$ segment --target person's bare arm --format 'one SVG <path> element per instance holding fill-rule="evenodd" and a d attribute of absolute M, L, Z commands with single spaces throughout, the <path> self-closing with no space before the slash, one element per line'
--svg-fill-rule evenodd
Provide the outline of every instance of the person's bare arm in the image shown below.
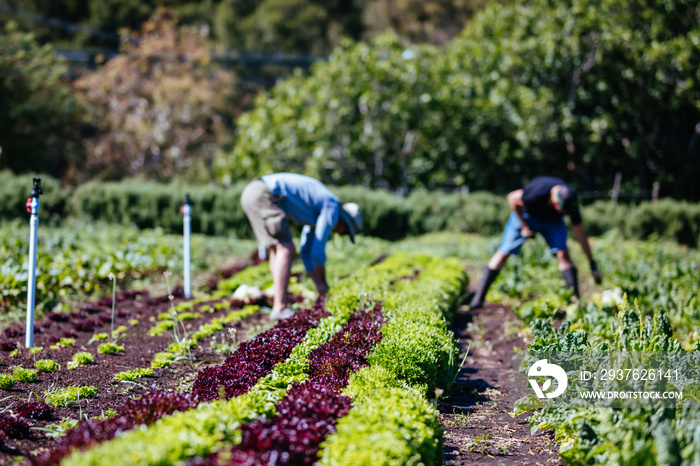
<path fill-rule="evenodd" d="M 572 228 L 574 232 L 576 238 L 583 250 L 589 261 L 591 269 L 591 272 L 596 283 L 598 284 L 602 283 L 602 275 L 598 269 L 597 264 L 593 257 L 588 238 L 587 234 L 584 228 L 582 223 L 578 225 L 573 225 Z"/>
<path fill-rule="evenodd" d="M 524 218 L 524 204 L 522 199 L 523 189 L 512 191 L 512 192 L 508 194 L 507 199 L 509 204 L 511 208 L 516 214 L 519 218 L 521 222 L 521 235 L 527 238 L 533 236 L 533 232 L 531 231 Z"/>

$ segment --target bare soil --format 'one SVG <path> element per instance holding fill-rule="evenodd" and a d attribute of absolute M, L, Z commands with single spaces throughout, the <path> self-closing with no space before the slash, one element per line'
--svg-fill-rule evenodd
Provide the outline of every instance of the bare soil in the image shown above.
<path fill-rule="evenodd" d="M 453 329 L 463 355 L 468 350 L 468 355 L 453 387 L 438 405 L 445 434 L 444 459 L 446 465 L 562 465 L 558 455 L 558 444 L 554 441 L 553 432 L 539 432 L 531 436 L 527 413 L 515 418 L 511 416 L 514 401 L 527 394 L 527 381 L 526 376 L 512 369 L 517 366 L 512 360 L 515 348 L 525 349 L 527 344 L 521 323 L 506 306 L 498 304 L 486 304 L 482 309 L 470 310 L 464 305 L 459 311 L 453 323 Z"/>
<path fill-rule="evenodd" d="M 114 328 L 125 325 L 127 329 L 116 343 L 125 347 L 123 352 L 111 355 L 98 353 L 97 348 L 101 341 L 89 342 L 94 333 L 110 332 L 111 296 L 90 304 L 90 312 L 77 310 L 67 322 L 56 322 L 45 316 L 38 321 L 33 345 L 44 347 L 38 355 L 32 355 L 23 345 L 25 336 L 8 337 L 4 334 L 0 336 L 2 342 L 16 342 L 20 353 L 13 358 L 8 351 L 0 351 L 0 373 L 12 373 L 13 367 L 34 368 L 35 359 L 52 359 L 62 365 L 59 371 L 48 373 L 38 372 L 38 381 L 31 383 L 19 382 L 10 390 L 0 391 L 0 412 L 12 413 L 12 405 L 24 401 L 43 401 L 47 393 L 57 388 L 88 385 L 98 387 L 99 391 L 94 398 L 82 400 L 72 407 L 56 407 L 52 420 L 42 421 L 26 419 L 33 431 L 30 439 L 17 440 L 8 438 L 0 448 L 0 465 L 21 463 L 24 457 L 41 454 L 52 446 L 54 439 L 41 429 L 68 419 L 94 418 L 102 415 L 110 409 L 118 410 L 129 398 L 138 398 L 147 393 L 152 387 L 163 390 L 175 390 L 192 383 L 198 371 L 206 365 L 222 363 L 229 352 L 217 351 L 210 346 L 211 338 L 203 339 L 197 348 L 191 349 L 191 355 L 168 368 L 155 369 L 155 377 L 142 378 L 135 382 L 114 382 L 114 376 L 121 371 L 149 367 L 155 353 L 164 351 L 174 340 L 173 331 L 169 330 L 158 336 L 150 336 L 146 333 L 159 320 L 158 315 L 171 312 L 171 302 L 167 296 L 150 297 L 145 291 L 123 293 L 117 300 Z M 258 312 L 246 318 L 226 325 L 224 331 L 215 335 L 220 344 L 225 338 L 231 346 L 235 344 L 228 329 L 236 329 L 235 338 L 239 343 L 274 325 L 265 312 Z M 184 321 L 189 334 L 197 330 L 200 324 L 209 322 L 215 317 L 224 317 L 232 308 L 200 313 L 200 317 Z M 93 364 L 79 366 L 73 370 L 66 370 L 68 362 L 77 351 L 91 352 L 95 360 Z M 69 336 L 75 338 L 75 346 L 71 348 L 49 349 L 57 339 Z M 89 329 L 94 323 L 94 330 L 75 330 L 87 322 L 83 329 Z M 195 305 L 194 313 L 203 306 L 214 302 Z M 172 304 L 177 305 L 184 298 L 176 298 Z"/>

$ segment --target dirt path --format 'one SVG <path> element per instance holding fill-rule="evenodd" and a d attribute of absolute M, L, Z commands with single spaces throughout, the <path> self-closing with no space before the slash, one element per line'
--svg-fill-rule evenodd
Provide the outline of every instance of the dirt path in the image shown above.
<path fill-rule="evenodd" d="M 464 365 L 447 397 L 443 398 L 439 404 L 442 423 L 445 433 L 444 458 L 446 465 L 561 465 L 557 452 L 559 446 L 553 441 L 553 432 L 540 432 L 531 436 L 527 413 L 515 419 L 508 414 L 512 409 L 513 402 L 528 392 L 525 375 L 515 372 L 515 383 L 508 375 L 514 348 L 527 348 L 521 330 L 521 324 L 507 307 L 497 304 L 489 304 L 482 309 L 471 311 L 465 306 L 460 310 L 452 326 L 463 355 L 469 346 L 469 354 Z"/>

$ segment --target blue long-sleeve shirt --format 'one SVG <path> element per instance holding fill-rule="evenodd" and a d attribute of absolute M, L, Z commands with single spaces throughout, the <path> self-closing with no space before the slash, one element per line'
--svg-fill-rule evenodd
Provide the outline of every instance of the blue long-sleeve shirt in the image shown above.
<path fill-rule="evenodd" d="M 273 194 L 282 196 L 282 208 L 291 220 L 304 225 L 301 237 L 301 251 L 300 255 L 307 271 L 313 270 L 315 266 L 324 266 L 326 262 L 326 256 L 325 247 L 332 231 L 338 221 L 341 205 L 337 197 L 321 182 L 313 178 L 303 175 L 288 173 L 277 173 L 260 177 Z"/>

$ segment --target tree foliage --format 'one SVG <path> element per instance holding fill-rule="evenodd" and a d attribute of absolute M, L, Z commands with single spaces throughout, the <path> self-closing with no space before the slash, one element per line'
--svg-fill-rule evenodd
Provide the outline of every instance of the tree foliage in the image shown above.
<path fill-rule="evenodd" d="M 48 172 L 60 176 L 64 174 L 67 166 L 79 166 L 81 162 L 81 150 L 79 145 L 82 109 L 72 92 L 66 77 L 66 68 L 50 46 L 39 46 L 32 35 L 18 32 L 10 23 L 0 36 L 0 168 L 6 168 L 18 173 L 27 172 Z"/>
<path fill-rule="evenodd" d="M 14 15 L 28 28 L 36 32 L 40 42 L 115 48 L 116 44 L 114 36 L 124 29 L 137 30 L 155 11 L 157 7 L 167 7 L 174 11 L 182 24 L 197 26 L 208 25 L 212 31 L 211 38 L 215 46 L 260 51 L 279 51 L 305 53 L 329 53 L 345 36 L 357 40 L 369 38 L 390 28 L 409 41 L 424 41 L 434 43 L 444 43 L 456 35 L 475 11 L 485 4 L 486 0 L 211 0 L 51 0 L 5 0 L 9 6 L 33 14 L 42 16 L 44 20 Z M 55 22 L 48 25 L 49 19 L 66 21 L 65 28 L 57 28 Z"/>
<path fill-rule="evenodd" d="M 326 62 L 315 65 L 308 80 L 296 75 L 257 100 L 255 110 L 241 118 L 236 149 L 219 163 L 220 175 L 235 178 L 282 169 L 307 173 L 335 183 L 355 183 L 397 189 L 420 186 L 431 188 L 466 184 L 471 188 L 509 191 L 539 173 L 559 174 L 590 190 L 608 188 L 616 171 L 639 189 L 650 190 L 652 182 L 660 181 L 662 193 L 693 199 L 700 199 L 700 189 L 694 181 L 700 173 L 700 92 L 697 71 L 700 65 L 700 5 L 689 0 L 605 0 L 592 9 L 586 1 L 518 0 L 504 4 L 493 4 L 481 11 L 459 36 L 442 49 L 426 45 L 406 47 L 397 37 L 386 34 L 366 44 L 345 42 Z"/>
<path fill-rule="evenodd" d="M 98 134 L 86 141 L 88 157 L 83 176 L 102 179 L 120 179 L 127 176 L 139 176 L 159 180 L 178 178 L 203 181 L 210 180 L 212 176 L 212 162 L 218 149 L 225 146 L 230 139 L 236 109 L 239 108 L 234 75 L 211 62 L 205 36 L 199 28 L 179 28 L 166 10 L 159 10 L 143 27 L 141 33 L 124 44 L 124 52 L 94 72 L 83 77 L 76 82 L 76 87 L 85 103 L 91 107 L 92 122 Z"/>

